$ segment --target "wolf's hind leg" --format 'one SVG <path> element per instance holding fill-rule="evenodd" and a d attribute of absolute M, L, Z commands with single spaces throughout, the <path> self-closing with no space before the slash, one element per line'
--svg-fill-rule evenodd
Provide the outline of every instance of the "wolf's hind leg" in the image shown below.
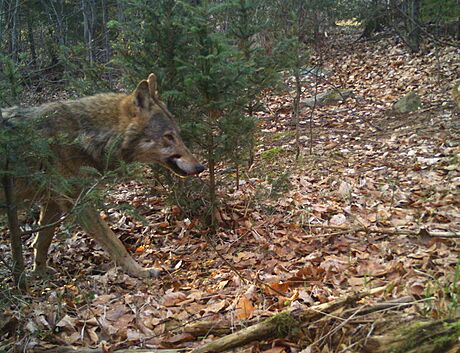
<path fill-rule="evenodd" d="M 33 274 L 40 276 L 46 276 L 47 274 L 56 272 L 55 270 L 47 266 L 47 256 L 49 248 L 53 238 L 56 227 L 51 227 L 44 229 L 37 234 L 33 242 L 34 254 Z M 57 204 L 53 202 L 49 202 L 42 206 L 39 221 L 40 226 L 45 226 L 57 221 L 61 214 L 61 212 Z"/>
<path fill-rule="evenodd" d="M 79 222 L 86 232 L 102 246 L 104 250 L 108 252 L 111 258 L 116 264 L 121 266 L 124 271 L 133 276 L 142 278 L 153 277 L 157 277 L 162 273 L 161 269 L 153 268 L 144 268 L 137 263 L 130 255 L 123 244 L 105 222 L 102 220 L 97 211 L 92 208 L 88 207 L 83 210 L 79 216 Z"/>

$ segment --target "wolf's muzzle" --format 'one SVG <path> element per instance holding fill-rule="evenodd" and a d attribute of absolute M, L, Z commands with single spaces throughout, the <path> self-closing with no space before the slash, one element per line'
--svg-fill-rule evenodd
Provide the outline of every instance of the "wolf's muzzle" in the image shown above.
<path fill-rule="evenodd" d="M 195 164 L 191 165 L 188 163 L 183 162 L 180 158 L 180 156 L 172 156 L 167 159 L 166 164 L 168 168 L 176 174 L 183 177 L 200 174 L 200 173 L 204 171 L 205 167 L 201 164 Z"/>
<path fill-rule="evenodd" d="M 199 174 L 205 170 L 205 168 L 202 164 L 198 164 L 195 168 L 195 174 Z"/>

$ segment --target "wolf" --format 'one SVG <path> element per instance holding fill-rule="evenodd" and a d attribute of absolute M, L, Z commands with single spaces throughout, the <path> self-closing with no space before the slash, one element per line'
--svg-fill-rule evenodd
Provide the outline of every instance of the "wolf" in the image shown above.
<path fill-rule="evenodd" d="M 39 121 L 38 128 L 41 135 L 54 141 L 52 145 L 53 154 L 52 163 L 53 170 L 65 177 L 76 177 L 85 178 L 84 167 L 91 167 L 101 171 L 113 167 L 116 163 L 107 163 L 107 150 L 111 149 L 112 160 L 129 162 L 158 163 L 181 177 L 185 177 L 200 174 L 205 168 L 188 149 L 181 138 L 178 126 L 166 105 L 158 96 L 156 75 L 150 74 L 147 80 L 141 80 L 132 94 L 99 94 L 75 100 L 56 102 L 30 108 L 11 107 L 3 110 L 3 126 L 14 126 L 15 122 L 28 120 Z M 39 224 L 45 226 L 36 236 L 33 243 L 34 253 L 33 273 L 41 277 L 55 271 L 47 266 L 47 255 L 55 230 L 54 223 L 58 223 L 64 213 L 69 212 L 80 194 L 78 190 L 73 191 L 70 198 L 58 193 L 51 188 L 37 192 L 37 187 L 24 180 L 18 182 L 17 188 L 18 200 L 25 204 L 38 203 L 41 207 Z M 114 262 L 130 275 L 143 278 L 160 276 L 161 270 L 157 268 L 143 268 L 130 255 L 122 243 L 100 216 L 97 210 L 93 207 L 85 205 L 79 214 L 78 221 L 87 234 L 97 241 L 108 253 Z M 6 198 L 0 190 L 0 203 Z"/>

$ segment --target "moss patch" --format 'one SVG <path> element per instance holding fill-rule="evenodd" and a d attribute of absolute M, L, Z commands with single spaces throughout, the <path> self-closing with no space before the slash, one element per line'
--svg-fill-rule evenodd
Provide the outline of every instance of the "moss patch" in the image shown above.
<path fill-rule="evenodd" d="M 278 337 L 282 337 L 295 336 L 301 333 L 300 327 L 300 323 L 288 312 L 282 312 L 282 313 L 275 315 L 268 320 L 276 326 L 276 333 Z"/>
<path fill-rule="evenodd" d="M 388 351 L 394 353 L 398 353 L 413 352 L 416 348 L 418 353 L 436 353 L 447 352 L 454 344 L 458 342 L 460 335 L 460 320 L 451 323 L 439 321 L 432 323 L 434 322 L 419 322 L 411 325 L 406 329 L 402 330 L 397 340 L 398 342 L 390 346 Z"/>
<path fill-rule="evenodd" d="M 276 132 L 272 134 L 271 138 L 273 142 L 280 141 L 286 139 L 290 139 L 294 137 L 295 137 L 295 131 L 289 130 L 288 131 L 284 131 Z"/>
<path fill-rule="evenodd" d="M 261 158 L 265 160 L 273 160 L 283 152 L 284 152 L 284 149 L 281 147 L 274 147 L 272 148 L 267 150 L 261 153 Z"/>

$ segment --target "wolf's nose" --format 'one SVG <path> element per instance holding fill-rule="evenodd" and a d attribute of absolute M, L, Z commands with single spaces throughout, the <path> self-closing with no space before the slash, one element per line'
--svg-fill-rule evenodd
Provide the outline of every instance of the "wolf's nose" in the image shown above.
<path fill-rule="evenodd" d="M 200 164 L 196 166 L 195 169 L 196 170 L 196 174 L 199 174 L 205 170 L 205 167 L 202 165 Z"/>

